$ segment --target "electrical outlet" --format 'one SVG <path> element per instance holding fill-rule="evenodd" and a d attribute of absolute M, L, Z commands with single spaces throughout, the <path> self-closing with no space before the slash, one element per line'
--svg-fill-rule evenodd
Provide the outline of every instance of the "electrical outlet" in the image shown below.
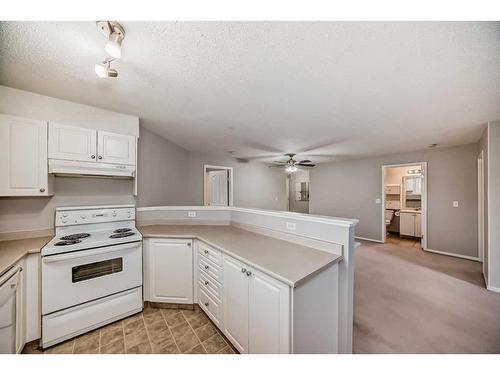
<path fill-rule="evenodd" d="M 189 211 L 188 213 L 188 217 L 195 217 L 197 216 L 195 211 Z"/>
<path fill-rule="evenodd" d="M 286 229 L 288 230 L 295 231 L 296 229 L 296 223 L 290 222 L 286 222 Z"/>

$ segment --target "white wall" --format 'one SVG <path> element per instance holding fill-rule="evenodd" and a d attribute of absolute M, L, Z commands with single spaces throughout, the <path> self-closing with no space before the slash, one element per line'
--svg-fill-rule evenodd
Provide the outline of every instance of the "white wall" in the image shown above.
<path fill-rule="evenodd" d="M 470 256 L 477 257 L 477 162 L 478 144 L 470 144 L 456 147 L 431 149 L 415 152 L 383 156 L 342 162 L 321 164 L 311 170 L 310 213 L 343 217 L 358 218 L 360 222 L 356 228 L 356 236 L 381 240 L 382 217 L 380 204 L 375 204 L 375 198 L 382 198 L 382 175 L 381 166 L 387 164 L 397 164 L 417 162 L 428 162 L 428 249 Z M 451 206 L 454 200 L 460 201 L 458 209 Z"/>

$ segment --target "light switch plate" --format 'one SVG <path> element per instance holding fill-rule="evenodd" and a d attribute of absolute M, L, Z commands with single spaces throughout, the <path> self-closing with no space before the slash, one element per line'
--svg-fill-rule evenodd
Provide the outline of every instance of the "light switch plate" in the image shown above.
<path fill-rule="evenodd" d="M 375 203 L 377 204 L 381 204 L 381 199 L 380 198 L 376 198 Z"/>
<path fill-rule="evenodd" d="M 188 213 L 188 217 L 196 217 L 196 212 L 194 211 L 189 211 Z"/>
<path fill-rule="evenodd" d="M 288 230 L 295 231 L 296 229 L 296 223 L 290 222 L 286 222 L 286 229 Z"/>
<path fill-rule="evenodd" d="M 457 201 L 453 201 L 453 207 L 456 207 L 454 208 L 459 207 L 459 202 Z"/>

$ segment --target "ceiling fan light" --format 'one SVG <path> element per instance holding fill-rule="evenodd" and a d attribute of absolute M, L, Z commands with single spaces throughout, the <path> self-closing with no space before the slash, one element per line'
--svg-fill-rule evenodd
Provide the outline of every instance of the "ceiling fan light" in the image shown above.
<path fill-rule="evenodd" d="M 123 37 L 114 31 L 109 37 L 109 39 L 104 48 L 107 53 L 112 57 L 118 60 L 121 56 L 121 44 Z"/>
<path fill-rule="evenodd" d="M 286 167 L 285 170 L 288 173 L 293 173 L 297 171 L 298 169 L 297 167 L 293 165 L 290 165 Z"/>

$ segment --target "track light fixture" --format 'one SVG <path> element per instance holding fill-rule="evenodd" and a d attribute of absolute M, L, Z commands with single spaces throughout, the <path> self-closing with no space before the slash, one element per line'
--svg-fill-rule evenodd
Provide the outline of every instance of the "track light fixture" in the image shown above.
<path fill-rule="evenodd" d="M 109 55 L 115 59 L 119 59 L 121 56 L 121 45 L 123 40 L 125 36 L 125 32 L 122 26 L 118 22 L 114 21 L 97 21 L 96 24 L 98 28 L 101 32 L 108 40 L 106 44 L 104 49 Z"/>
<path fill-rule="evenodd" d="M 103 78 L 110 77 L 114 78 L 118 76 L 118 73 L 116 69 L 111 69 L 110 64 L 112 60 L 107 60 L 105 61 L 104 61 L 100 64 L 95 64 L 95 73 L 96 73 L 98 77 Z"/>

